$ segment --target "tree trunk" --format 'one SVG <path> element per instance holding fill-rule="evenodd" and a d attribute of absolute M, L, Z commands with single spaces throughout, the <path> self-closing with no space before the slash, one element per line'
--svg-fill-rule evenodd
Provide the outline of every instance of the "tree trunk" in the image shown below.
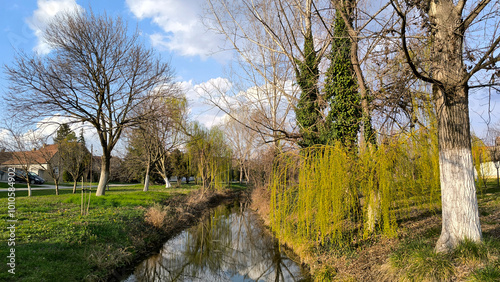
<path fill-rule="evenodd" d="M 240 184 L 243 183 L 243 172 L 244 174 L 243 169 L 243 165 L 244 164 L 240 163 L 240 167 L 239 178 L 239 182 Z"/>
<path fill-rule="evenodd" d="M 100 196 L 105 195 L 105 189 L 108 182 L 110 171 L 110 155 L 104 153 L 101 158 L 102 162 L 101 167 L 101 172 L 99 181 L 96 193 L 96 196 Z"/>
<path fill-rule="evenodd" d="M 74 180 L 73 186 L 73 190 L 72 193 L 75 194 L 76 192 L 77 184 L 77 180 Z"/>
<path fill-rule="evenodd" d="M 58 180 L 54 179 L 55 187 L 56 195 L 59 195 L 59 184 Z"/>
<path fill-rule="evenodd" d="M 171 185 L 169 181 L 168 177 L 166 177 L 164 178 L 165 184 L 165 188 L 171 188 Z"/>
<path fill-rule="evenodd" d="M 146 192 L 147 192 L 149 188 L 150 177 L 149 173 L 150 175 L 150 166 L 148 163 L 146 170 L 145 178 L 144 182 L 144 186 L 143 191 Z"/>
<path fill-rule="evenodd" d="M 436 252 L 447 252 L 456 247 L 459 242 L 467 239 L 478 242 L 482 240 L 482 236 L 478 211 L 471 144 L 468 98 L 468 82 L 463 80 L 467 75 L 463 60 L 463 50 L 464 30 L 461 26 L 462 22 L 461 9 L 451 1 L 431 1 L 429 7 L 429 19 L 431 23 L 431 64 L 433 84 L 433 94 L 436 101 L 436 111 L 438 123 L 438 136 L 442 213 L 442 231 L 436 246 Z"/>
<path fill-rule="evenodd" d="M 28 197 L 31 197 L 32 195 L 31 185 L 29 179 L 28 179 L 27 183 L 28 193 Z"/>
<path fill-rule="evenodd" d="M 366 231 L 367 231 L 369 235 L 375 232 L 375 228 L 377 223 L 379 222 L 381 213 L 381 207 L 380 202 L 381 198 L 380 191 L 376 190 L 378 191 L 373 191 L 366 197 L 367 205 L 367 210 Z"/>
<path fill-rule="evenodd" d="M 339 1 L 339 6 L 337 8 L 345 23 L 350 40 L 350 58 L 356 78 L 361 101 L 362 116 L 361 121 L 360 133 L 359 148 L 364 149 L 367 144 L 376 144 L 376 138 L 371 121 L 371 114 L 369 102 L 370 89 L 366 82 L 361 66 L 358 55 L 359 44 L 358 39 L 359 41 L 358 31 L 354 28 L 350 13 L 356 4 L 348 2 L 342 6 Z"/>
<path fill-rule="evenodd" d="M 474 241 L 481 241 L 482 237 L 474 179 L 474 170 L 472 158 L 468 104 L 468 90 L 467 85 L 448 90 L 442 89 L 437 89 L 438 96 L 437 103 L 439 152 L 440 177 L 442 204 L 442 231 L 436 246 L 436 252 L 446 252 L 454 248 L 461 240 L 468 239 Z"/>

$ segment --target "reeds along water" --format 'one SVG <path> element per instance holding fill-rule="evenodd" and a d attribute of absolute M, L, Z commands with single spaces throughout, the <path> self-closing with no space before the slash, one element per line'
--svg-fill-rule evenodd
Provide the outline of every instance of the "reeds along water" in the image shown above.
<path fill-rule="evenodd" d="M 288 240 L 311 241 L 322 243 L 326 241 L 340 245 L 350 242 L 354 236 L 367 237 L 374 233 L 380 233 L 389 236 L 395 236 L 397 229 L 397 220 L 408 216 L 413 209 L 435 209 L 440 202 L 438 153 L 437 140 L 434 132 L 424 128 L 409 134 L 403 134 L 395 138 L 385 140 L 378 146 L 355 152 L 337 143 L 331 146 L 316 146 L 304 149 L 299 152 L 283 154 L 276 159 L 271 186 L 271 224 L 278 237 Z"/>

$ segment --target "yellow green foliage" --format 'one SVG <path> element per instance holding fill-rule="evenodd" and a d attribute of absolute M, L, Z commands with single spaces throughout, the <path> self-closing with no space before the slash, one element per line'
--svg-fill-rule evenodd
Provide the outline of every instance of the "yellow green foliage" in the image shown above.
<path fill-rule="evenodd" d="M 380 232 L 388 236 L 396 235 L 397 219 L 408 215 L 413 207 L 434 207 L 440 202 L 438 152 L 436 134 L 430 134 L 428 130 L 423 129 L 412 134 L 402 135 L 396 139 L 384 140 L 378 148 L 369 148 L 357 154 L 338 143 L 332 146 L 317 146 L 301 149 L 299 154 L 288 153 L 278 157 L 275 166 L 273 181 L 271 185 L 271 225 L 279 237 L 291 240 L 323 242 L 327 240 L 340 245 L 351 240 L 353 235 L 368 236 L 374 232 Z"/>
<path fill-rule="evenodd" d="M 484 174 L 481 164 L 489 161 L 489 153 L 487 147 L 481 139 L 473 134 L 471 143 L 473 160 L 475 170 L 478 183 L 478 189 L 481 193 L 486 186 Z"/>

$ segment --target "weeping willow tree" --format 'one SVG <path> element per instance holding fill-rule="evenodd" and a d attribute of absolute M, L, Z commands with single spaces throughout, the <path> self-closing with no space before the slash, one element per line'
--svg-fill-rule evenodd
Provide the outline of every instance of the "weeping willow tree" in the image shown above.
<path fill-rule="evenodd" d="M 332 146 L 316 146 L 302 150 L 302 153 L 294 156 L 284 155 L 280 157 L 280 166 L 275 168 L 271 191 L 271 225 L 280 238 L 291 240 L 322 242 L 330 241 L 340 245 L 357 236 L 369 236 L 374 228 L 387 236 L 395 236 L 397 227 L 396 220 L 405 216 L 414 208 L 435 208 L 440 201 L 437 144 L 433 142 L 426 130 L 422 130 L 410 136 L 406 135 L 394 140 L 387 140 L 376 149 L 372 148 L 366 150 L 357 157 L 350 153 L 349 149 L 338 143 Z M 366 203 L 374 199 L 377 201 L 378 209 L 370 209 L 375 203 Z M 378 220 L 372 221 L 373 216 Z M 377 193 L 375 198 L 372 193 Z"/>
<path fill-rule="evenodd" d="M 189 155 L 190 153 L 191 164 L 197 167 L 198 178 L 201 178 L 203 189 L 220 189 L 230 183 L 231 159 L 231 151 L 226 141 L 223 133 L 219 128 L 215 127 L 207 129 L 196 123 L 192 127 L 190 135 L 190 139 L 187 145 Z"/>
<path fill-rule="evenodd" d="M 338 141 L 331 146 L 319 145 L 302 149 L 298 152 L 280 155 L 273 172 L 273 181 L 271 185 L 271 211 L 270 215 L 271 225 L 278 237 L 287 241 L 302 243 L 306 242 L 329 243 L 340 245 L 350 242 L 355 237 L 367 237 L 375 232 L 390 236 L 396 235 L 397 227 L 397 220 L 409 216 L 413 210 L 430 209 L 438 209 L 440 202 L 439 165 L 435 114 L 428 100 L 418 100 L 419 108 L 414 112 L 425 120 L 419 127 L 382 140 L 378 146 L 368 147 L 357 154 L 353 154 L 351 149 Z"/>

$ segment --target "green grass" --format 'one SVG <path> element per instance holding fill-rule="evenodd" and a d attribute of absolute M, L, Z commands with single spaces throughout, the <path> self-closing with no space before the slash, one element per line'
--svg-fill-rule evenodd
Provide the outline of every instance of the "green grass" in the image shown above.
<path fill-rule="evenodd" d="M 402 243 L 397 250 L 390 255 L 389 262 L 399 280 L 418 281 L 445 281 L 450 279 L 454 274 L 455 270 L 452 262 L 446 254 L 436 253 L 433 249 L 433 245 L 431 241 L 426 239 L 420 240 L 410 240 Z"/>
<path fill-rule="evenodd" d="M 470 240 L 464 240 L 454 249 L 452 254 L 456 259 L 460 260 L 464 263 L 470 263 L 472 264 L 487 260 L 488 256 L 488 250 L 486 244 L 479 244 Z"/>
<path fill-rule="evenodd" d="M 66 281 L 99 280 L 111 270 L 128 262 L 138 250 L 156 240 L 159 236 L 154 228 L 145 224 L 143 217 L 145 209 L 170 197 L 174 194 L 185 194 L 199 187 L 192 185 L 184 185 L 178 189 L 166 189 L 161 185 L 150 186 L 150 192 L 142 192 L 142 184 L 123 187 L 111 187 L 105 196 L 97 197 L 92 193 L 90 201 L 89 215 L 84 216 L 80 215 L 81 193 L 72 194 L 70 189 L 62 189 L 59 196 L 54 195 L 54 190 L 33 190 L 33 197 L 27 197 L 27 191 L 16 191 L 16 228 L 15 237 L 16 272 L 15 277 L 7 272 L 6 258 L 10 251 L 5 242 L 0 249 L 0 257 L 4 258 L 0 266 L 0 280 L 45 281 Z M 8 217 L 7 208 L 7 192 L 0 192 L 0 228 L 6 230 Z M 7 242 L 9 232 L 1 232 L 0 241 Z M 19 183 L 16 188 L 23 187 Z"/>
<path fill-rule="evenodd" d="M 411 236 L 402 241 L 397 248 L 389 257 L 389 264 L 396 280 L 413 281 L 446 281 L 464 277 L 469 281 L 500 281 L 500 239 L 497 235 L 485 233 L 483 242 L 479 243 L 468 240 L 463 241 L 451 252 L 447 254 L 437 253 L 433 250 L 440 232 L 440 228 L 430 227 L 419 235 Z M 481 216 L 486 216 L 493 213 L 498 212 L 500 201 L 500 190 L 496 185 L 496 180 L 487 181 L 488 187 L 482 191 L 478 191 L 478 199 Z M 488 222 L 483 219 L 484 223 L 493 224 L 500 224 L 497 222 Z M 470 272 L 458 273 L 465 269 L 471 269 Z"/>
<path fill-rule="evenodd" d="M 500 281 L 500 266 L 491 265 L 487 265 L 486 267 L 475 270 L 472 274 L 469 279 L 469 281 L 486 282 L 495 282 Z"/>

